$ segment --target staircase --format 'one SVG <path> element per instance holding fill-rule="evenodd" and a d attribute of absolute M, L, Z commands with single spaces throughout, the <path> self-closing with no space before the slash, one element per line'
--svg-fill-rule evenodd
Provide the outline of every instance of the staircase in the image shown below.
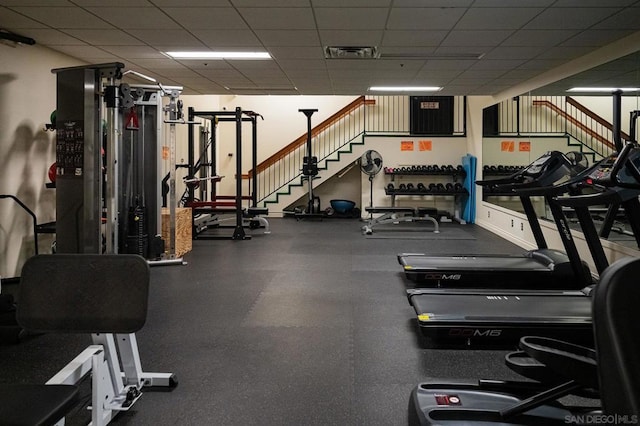
<path fill-rule="evenodd" d="M 366 106 L 375 104 L 375 100 L 370 99 L 360 96 L 330 117 L 314 127 L 311 132 L 312 142 L 312 155 L 318 157 L 319 179 L 313 185 L 317 187 L 358 159 L 364 151 L 364 140 L 366 116 Z M 302 165 L 302 160 L 306 153 L 307 134 L 305 133 L 289 144 L 256 166 L 255 170 L 258 190 L 258 204 L 269 208 L 271 215 L 277 215 L 290 205 L 307 193 L 307 182 L 303 181 L 301 173 Z M 249 175 L 255 172 L 250 170 Z"/>
<path fill-rule="evenodd" d="M 615 151 L 615 145 L 613 141 L 613 125 L 571 97 L 564 97 L 559 100 L 555 98 L 549 99 L 536 99 L 532 100 L 532 106 L 546 109 L 561 119 L 562 127 L 563 132 L 581 144 L 581 150 L 587 154 L 591 153 L 600 158 L 608 156 Z M 625 133 L 621 131 L 620 133 L 623 140 L 629 140 L 629 136 Z"/>

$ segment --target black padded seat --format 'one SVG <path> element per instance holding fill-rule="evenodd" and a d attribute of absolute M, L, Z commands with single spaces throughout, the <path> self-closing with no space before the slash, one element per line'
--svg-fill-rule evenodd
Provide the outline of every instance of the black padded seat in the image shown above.
<path fill-rule="evenodd" d="M 132 333 L 138 331 L 145 323 L 147 314 L 150 271 L 145 259 L 136 255 L 56 254 L 52 255 L 37 255 L 28 259 L 23 266 L 17 308 L 17 321 L 25 330 L 56 333 Z M 75 385 L 13 384 L 0 384 L 0 425 L 51 425 L 62 419 L 78 401 L 78 389 Z"/>
<path fill-rule="evenodd" d="M 437 208 L 429 207 L 418 207 L 416 210 L 419 216 L 424 216 L 426 215 L 435 217 L 436 215 L 437 217 L 438 212 Z"/>
<path fill-rule="evenodd" d="M 79 399 L 79 391 L 77 386 L 69 385 L 42 385 L 20 384 L 0 384 L 0 424 L 7 426 L 41 426 L 52 425 L 61 419 L 72 409 Z"/>
<path fill-rule="evenodd" d="M 632 416 L 640 414 L 640 363 L 637 358 L 640 351 L 640 323 L 637 319 L 637 314 L 640 304 L 640 287 L 637 280 L 640 275 L 640 258 L 628 258 L 616 262 L 603 272 L 593 295 L 593 313 L 602 406 L 606 413 Z"/>
<path fill-rule="evenodd" d="M 268 215 L 269 211 L 268 208 L 264 207 L 249 207 L 246 212 L 248 217 L 252 217 L 262 215 Z"/>

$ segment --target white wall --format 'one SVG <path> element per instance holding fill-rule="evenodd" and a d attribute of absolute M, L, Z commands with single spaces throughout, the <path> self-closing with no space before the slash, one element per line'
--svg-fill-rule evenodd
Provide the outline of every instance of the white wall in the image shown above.
<path fill-rule="evenodd" d="M 422 137 L 397 137 L 367 136 L 365 140 L 365 147 L 379 152 L 383 159 L 383 167 L 398 167 L 416 165 L 456 165 L 461 164 L 461 159 L 467 152 L 467 142 L 466 138 Z M 453 196 L 396 196 L 396 206 L 419 207 L 433 207 L 453 213 L 454 201 Z M 373 180 L 374 187 L 373 206 L 391 206 L 391 196 L 386 195 L 385 188 L 391 181 L 391 176 L 380 172 Z M 452 178 L 447 176 L 396 176 L 394 184 L 397 188 L 401 182 L 417 184 L 422 181 L 427 187 L 429 183 L 440 183 L 453 182 Z M 361 180 L 362 189 L 361 198 L 361 206 L 370 206 L 370 184 L 367 176 L 362 173 Z M 414 151 L 401 151 L 401 145 L 403 141 L 414 141 Z M 420 141 L 431 141 L 431 151 L 419 151 Z"/>
<path fill-rule="evenodd" d="M 198 111 L 226 111 L 233 112 L 237 106 L 244 111 L 253 111 L 262 115 L 264 119 L 257 119 L 257 162 L 259 163 L 307 132 L 307 118 L 297 109 L 319 109 L 312 117 L 312 128 L 354 100 L 354 96 L 182 96 L 185 108 L 192 107 Z M 218 185 L 218 193 L 227 195 L 235 194 L 236 152 L 236 132 L 235 123 L 226 122 L 218 124 L 218 174 L 226 177 Z M 252 128 L 250 123 L 244 123 L 242 129 L 242 172 L 247 173 L 251 168 L 251 144 Z M 187 134 L 185 130 L 178 138 L 178 144 L 185 154 L 177 157 L 186 159 Z M 249 187 L 245 184 L 242 191 Z"/>
<path fill-rule="evenodd" d="M 46 189 L 48 167 L 55 161 L 55 133 L 44 131 L 45 123 L 50 123 L 50 114 L 56 107 L 56 77 L 50 70 L 54 68 L 81 65 L 78 61 L 66 56 L 38 46 L 19 46 L 14 48 L 0 43 L 0 140 L 0 194 L 10 194 L 18 197 L 35 212 L 39 223 L 55 220 L 55 189 Z M 32 225 L 31 218 L 10 200 L 0 200 L 0 275 L 5 277 L 18 275 L 23 262 L 34 253 Z M 42 235 L 40 248 L 44 253 L 49 249 L 51 238 Z"/>

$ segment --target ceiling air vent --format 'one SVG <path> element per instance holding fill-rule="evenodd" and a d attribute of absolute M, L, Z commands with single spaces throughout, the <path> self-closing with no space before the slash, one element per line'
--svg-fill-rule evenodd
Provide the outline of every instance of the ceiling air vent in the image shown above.
<path fill-rule="evenodd" d="M 330 59 L 377 59 L 380 55 L 377 47 L 373 46 L 327 46 L 325 49 L 325 58 Z"/>

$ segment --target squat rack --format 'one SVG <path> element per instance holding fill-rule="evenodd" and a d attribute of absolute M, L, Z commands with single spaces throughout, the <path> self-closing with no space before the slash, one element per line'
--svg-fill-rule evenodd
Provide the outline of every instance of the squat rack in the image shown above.
<path fill-rule="evenodd" d="M 257 181 L 254 172 L 250 177 L 250 196 L 243 197 L 242 190 L 242 122 L 248 122 L 252 123 L 252 170 L 256 170 L 257 162 L 257 117 L 263 117 L 254 111 L 243 111 L 240 107 L 236 107 L 234 111 L 197 111 L 189 106 L 188 111 L 188 120 L 190 124 L 188 130 L 188 178 L 194 178 L 202 166 L 209 166 L 207 176 L 216 176 L 216 124 L 222 122 L 236 122 L 236 194 L 232 197 L 235 202 L 233 211 L 236 216 L 236 225 L 231 239 L 248 239 L 243 227 L 243 213 L 242 200 L 247 199 L 251 201 L 251 207 L 257 207 Z M 196 167 L 195 150 L 195 140 L 194 121 L 196 117 L 210 120 L 212 124 L 211 135 L 211 141 L 208 145 L 210 162 Z M 199 207 L 207 207 L 207 211 L 203 209 L 199 212 L 230 212 L 216 208 L 224 204 L 216 200 L 228 198 L 217 195 L 215 185 L 211 186 L 210 201 L 195 202 L 195 186 L 188 186 L 187 206 L 191 206 L 195 213 Z"/>

